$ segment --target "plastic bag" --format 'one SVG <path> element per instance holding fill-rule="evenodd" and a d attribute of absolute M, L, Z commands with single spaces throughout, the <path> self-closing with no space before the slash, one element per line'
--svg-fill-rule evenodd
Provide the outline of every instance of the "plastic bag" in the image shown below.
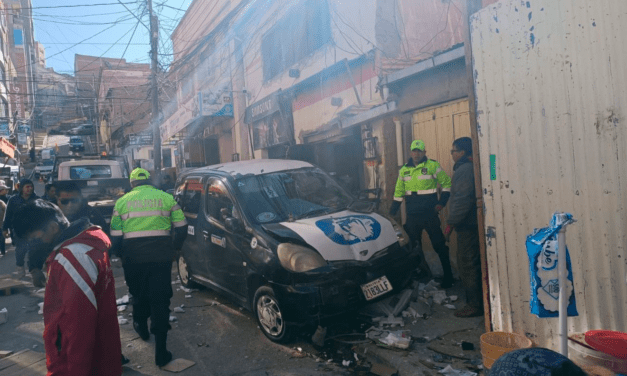
<path fill-rule="evenodd" d="M 526 246 L 530 264 L 530 280 L 531 294 L 530 303 L 531 313 L 541 318 L 552 317 L 559 317 L 559 284 L 557 263 L 559 258 L 558 251 L 558 234 L 562 227 L 575 221 L 570 213 L 554 213 L 549 227 L 537 229 L 527 237 Z M 566 247 L 567 286 L 568 304 L 567 312 L 568 316 L 578 316 L 576 305 L 570 256 Z"/>

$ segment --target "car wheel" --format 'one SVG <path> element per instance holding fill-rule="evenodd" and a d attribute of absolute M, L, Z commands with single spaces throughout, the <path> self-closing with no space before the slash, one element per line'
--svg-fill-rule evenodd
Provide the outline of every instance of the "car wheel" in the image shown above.
<path fill-rule="evenodd" d="M 187 288 L 190 288 L 194 286 L 194 282 L 191 279 L 191 275 L 189 271 L 188 265 L 184 256 L 180 254 L 177 260 L 177 268 L 180 281 L 183 286 Z"/>
<path fill-rule="evenodd" d="M 284 319 L 280 304 L 271 287 L 265 286 L 261 286 L 256 292 L 254 296 L 254 312 L 260 329 L 267 338 L 274 342 L 287 342 L 290 332 Z"/>

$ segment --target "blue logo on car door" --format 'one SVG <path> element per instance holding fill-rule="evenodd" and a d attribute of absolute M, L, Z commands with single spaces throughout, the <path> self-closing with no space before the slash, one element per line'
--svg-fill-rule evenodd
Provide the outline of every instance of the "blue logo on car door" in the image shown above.
<path fill-rule="evenodd" d="M 340 218 L 330 218 L 316 221 L 316 226 L 329 238 L 335 243 L 343 245 L 352 245 L 357 243 L 375 240 L 380 236 L 381 230 L 381 224 L 372 217 L 361 215 L 354 215 Z"/>

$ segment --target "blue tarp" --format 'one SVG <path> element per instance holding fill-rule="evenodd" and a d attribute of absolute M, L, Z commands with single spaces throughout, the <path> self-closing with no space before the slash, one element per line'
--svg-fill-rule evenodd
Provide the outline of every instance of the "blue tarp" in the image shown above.
<path fill-rule="evenodd" d="M 526 246 L 530 264 L 530 277 L 531 296 L 530 303 L 531 313 L 543 318 L 559 316 L 559 284 L 557 262 L 562 257 L 558 253 L 558 234 L 561 229 L 574 221 L 571 213 L 554 213 L 549 227 L 537 229 L 527 237 Z M 567 278 L 567 293 L 569 297 L 568 306 L 568 316 L 578 316 L 573 285 L 573 278 L 570 257 L 566 248 Z"/>

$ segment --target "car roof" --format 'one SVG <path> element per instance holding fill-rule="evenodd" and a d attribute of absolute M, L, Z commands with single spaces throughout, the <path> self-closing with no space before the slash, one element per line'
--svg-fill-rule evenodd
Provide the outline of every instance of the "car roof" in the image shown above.
<path fill-rule="evenodd" d="M 119 162 L 114 160 L 89 159 L 81 159 L 83 160 L 65 161 L 64 161 L 59 164 L 65 167 L 66 166 L 76 166 L 97 165 L 119 165 Z"/>
<path fill-rule="evenodd" d="M 302 168 L 315 167 L 311 164 L 306 162 L 295 160 L 269 159 L 255 159 L 253 160 L 239 161 L 213 165 L 199 168 L 188 171 L 186 175 L 192 173 L 215 172 L 219 172 L 236 177 L 248 175 L 257 175 L 296 169 Z"/>

